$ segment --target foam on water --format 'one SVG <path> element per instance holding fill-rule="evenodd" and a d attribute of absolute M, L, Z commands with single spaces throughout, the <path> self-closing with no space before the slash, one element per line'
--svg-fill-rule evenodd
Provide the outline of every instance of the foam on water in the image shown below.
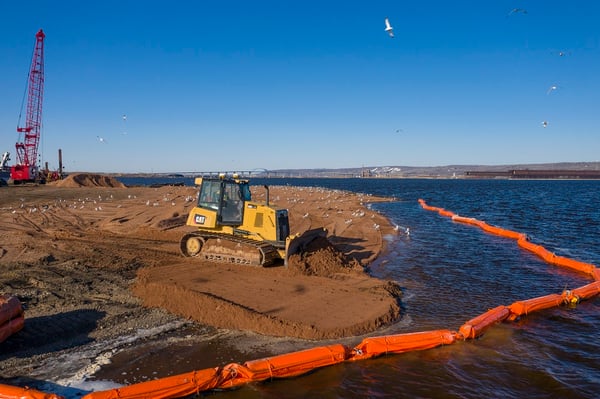
<path fill-rule="evenodd" d="M 80 397 L 92 391 L 116 388 L 123 385 L 110 381 L 92 381 L 94 375 L 101 367 L 111 363 L 111 358 L 123 348 L 138 341 L 180 328 L 185 323 L 181 321 L 176 321 L 167 324 L 145 329 L 139 329 L 129 335 L 118 337 L 114 339 L 97 341 L 83 347 L 76 352 L 67 351 L 51 358 L 40 364 L 31 376 L 44 381 L 34 387 L 38 390 L 55 393 L 70 398 Z"/>

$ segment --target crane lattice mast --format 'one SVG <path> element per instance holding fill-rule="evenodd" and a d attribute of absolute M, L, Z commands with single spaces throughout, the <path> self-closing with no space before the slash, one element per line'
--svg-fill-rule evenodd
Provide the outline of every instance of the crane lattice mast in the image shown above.
<path fill-rule="evenodd" d="M 16 127 L 19 134 L 19 140 L 16 144 L 17 164 L 11 168 L 11 178 L 15 181 L 28 181 L 37 179 L 38 170 L 37 163 L 38 148 L 40 139 L 42 118 L 42 106 L 44 83 L 44 41 L 45 35 L 41 28 L 36 35 L 36 39 L 28 82 L 27 105 L 25 127 Z"/>

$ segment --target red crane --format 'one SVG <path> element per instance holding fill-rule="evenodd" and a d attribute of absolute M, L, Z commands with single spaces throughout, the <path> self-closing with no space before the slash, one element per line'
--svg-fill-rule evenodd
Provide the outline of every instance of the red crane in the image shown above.
<path fill-rule="evenodd" d="M 28 88 L 26 118 L 24 127 L 17 126 L 17 131 L 19 134 L 19 139 L 16 144 L 17 163 L 11 167 L 10 176 L 14 183 L 17 183 L 37 180 L 39 174 L 37 163 L 38 149 L 40 138 L 42 118 L 42 105 L 44 82 L 44 41 L 45 35 L 41 28 L 35 35 L 36 39 L 28 81 Z"/>

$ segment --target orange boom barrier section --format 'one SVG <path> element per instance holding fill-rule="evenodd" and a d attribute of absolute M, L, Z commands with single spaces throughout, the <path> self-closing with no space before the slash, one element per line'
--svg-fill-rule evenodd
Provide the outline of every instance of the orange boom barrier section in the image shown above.
<path fill-rule="evenodd" d="M 422 208 L 426 210 L 432 211 L 436 211 L 441 208 L 438 208 L 434 207 L 427 204 L 426 203 L 423 199 L 419 199 L 418 201 Z"/>
<path fill-rule="evenodd" d="M 560 256 L 555 256 L 551 262 L 552 264 L 565 267 L 588 274 L 593 276 L 596 269 L 595 265 L 574 260 Z"/>
<path fill-rule="evenodd" d="M 22 314 L 23 312 L 21 304 L 17 297 L 6 295 L 0 297 L 0 325 Z"/>
<path fill-rule="evenodd" d="M 419 332 L 386 336 L 365 338 L 362 342 L 353 349 L 354 354 L 350 360 L 360 360 L 374 357 L 390 353 L 401 353 L 409 351 L 430 349 L 442 345 L 448 345 L 454 343 L 456 333 L 449 330 L 433 330 L 435 331 Z"/>
<path fill-rule="evenodd" d="M 5 323 L 0 326 L 0 342 L 4 342 L 7 338 L 21 330 L 24 326 L 25 321 L 23 315 L 21 315 L 12 319 Z"/>
<path fill-rule="evenodd" d="M 526 239 L 522 239 L 517 241 L 517 245 L 522 248 L 527 250 L 535 254 L 541 258 L 548 263 L 552 263 L 556 256 L 555 254 L 547 250 L 547 249 L 540 245 L 535 244 L 531 242 Z"/>
<path fill-rule="evenodd" d="M 505 306 L 501 305 L 482 314 L 468 321 L 460 327 L 459 332 L 462 335 L 463 339 L 471 339 L 479 337 L 489 327 L 494 324 L 502 321 L 509 317 L 511 311 Z"/>
<path fill-rule="evenodd" d="M 325 346 L 310 349 L 272 357 L 245 362 L 244 366 L 253 373 L 253 380 L 258 381 L 275 378 L 280 378 L 296 376 L 318 368 L 343 362 L 347 359 L 348 350 L 344 345 L 338 344 Z"/>
<path fill-rule="evenodd" d="M 228 389 L 252 382 L 257 382 L 275 378 L 283 378 L 297 376 L 319 368 L 349 361 L 363 360 L 387 354 L 398 354 L 404 352 L 429 349 L 443 345 L 449 345 L 461 339 L 474 339 L 479 337 L 491 326 L 505 320 L 513 320 L 528 313 L 563 305 L 576 305 L 581 300 L 591 298 L 600 294 L 600 271 L 594 265 L 577 261 L 556 255 L 542 246 L 530 242 L 525 234 L 493 226 L 473 218 L 462 217 L 444 209 L 430 206 L 423 199 L 418 200 L 423 209 L 437 212 L 457 222 L 476 226 L 489 233 L 516 240 L 518 246 L 537 255 L 548 263 L 591 275 L 595 281 L 582 287 L 540 297 L 515 302 L 509 306 L 498 306 L 464 323 L 457 332 L 449 330 L 437 330 L 366 338 L 352 349 L 340 344 L 335 344 L 246 362 L 242 365 L 234 363 L 221 367 L 201 370 L 105 391 L 88 393 L 82 399 L 136 399 L 155 398 L 162 399 L 183 397 L 214 389 Z M 0 384 L 0 399 L 61 399 L 63 397 L 26 388 L 20 388 Z M 22 327 L 23 314 L 19 302 L 7 297 L 0 298 L 0 324 L 21 323 L 16 331 Z M 0 343 L 2 340 L 2 330 L 0 330 Z"/>
<path fill-rule="evenodd" d="M 484 222 L 479 225 L 483 230 L 489 233 L 502 237 L 518 240 L 524 239 L 526 237 L 524 234 L 505 229 L 490 225 Z"/>
<path fill-rule="evenodd" d="M 558 306 L 563 304 L 563 299 L 562 295 L 558 294 L 552 294 L 544 296 L 516 302 L 510 305 L 509 307 L 511 314 L 510 319 L 513 320 L 517 318 L 518 316 L 525 315 L 532 312 L 550 308 Z"/>
<path fill-rule="evenodd" d="M 452 217 L 456 216 L 453 212 L 446 210 L 442 208 L 430 206 L 426 204 L 424 200 L 420 199 L 419 198 L 419 202 L 422 207 L 427 210 L 434 211 L 438 212 L 440 215 L 452 218 Z"/>
<path fill-rule="evenodd" d="M 217 387 L 219 383 L 219 368 L 191 372 L 150 381 L 135 384 L 121 388 L 89 393 L 81 399 L 140 399 L 151 398 L 156 399 L 177 398 L 191 395 Z M 28 398 L 28 396 L 23 396 L 23 398 Z"/>
<path fill-rule="evenodd" d="M 0 343 L 4 341 L 9 337 L 23 328 L 24 324 L 24 317 L 22 307 L 20 301 L 14 296 L 5 295 L 0 298 Z"/>
<path fill-rule="evenodd" d="M 480 226 L 485 223 L 474 218 L 464 217 L 457 215 L 451 216 L 453 221 L 476 226 Z"/>
<path fill-rule="evenodd" d="M 50 393 L 46 393 L 29 388 L 24 388 L 1 384 L 0 385 L 0 398 L 5 399 L 64 399 L 63 397 L 55 394 Z"/>
<path fill-rule="evenodd" d="M 570 293 L 571 293 L 581 300 L 590 298 L 600 294 L 600 281 L 596 281 L 590 284 L 571 290 Z"/>

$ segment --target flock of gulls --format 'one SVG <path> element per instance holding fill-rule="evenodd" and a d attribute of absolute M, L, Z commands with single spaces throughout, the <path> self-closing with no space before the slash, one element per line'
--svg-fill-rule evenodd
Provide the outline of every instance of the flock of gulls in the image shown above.
<path fill-rule="evenodd" d="M 394 38 L 393 28 L 390 21 L 388 17 L 385 17 L 384 21 L 385 27 L 385 32 L 387 32 L 390 38 Z M 528 14 L 527 10 L 522 8 L 512 8 L 506 16 L 507 18 L 515 14 L 521 14 L 525 15 Z M 552 84 L 547 91 L 547 95 L 549 95 L 554 91 L 558 89 L 558 86 Z M 561 57 L 566 56 L 570 52 L 561 50 L 554 53 Z M 548 127 L 549 123 L 547 120 L 541 122 L 542 127 L 544 128 Z M 403 132 L 403 129 L 397 129 L 395 133 Z"/>
<path fill-rule="evenodd" d="M 122 133 L 123 135 L 127 135 L 126 126 L 127 115 L 125 114 L 122 115 L 123 125 L 123 129 Z M 107 142 L 107 141 L 104 137 L 98 136 L 97 135 L 97 140 L 101 143 L 106 144 Z"/>
<path fill-rule="evenodd" d="M 390 38 L 394 38 L 394 33 L 393 28 L 390 21 L 388 17 L 385 17 L 384 22 L 385 27 L 383 31 L 387 32 Z M 516 14 L 520 14 L 524 15 L 528 14 L 527 10 L 522 8 L 513 8 L 506 16 L 507 18 L 511 16 Z M 404 232 L 408 236 L 410 233 L 410 228 L 397 225 L 393 229 L 397 231 L 400 230 Z M 547 89 L 546 95 L 550 95 L 560 87 L 554 84 Z M 561 51 L 552 52 L 560 57 L 563 57 L 571 53 L 567 51 L 562 50 Z M 548 120 L 543 120 L 541 124 L 543 128 L 547 128 L 549 124 Z M 396 129 L 396 133 L 400 133 L 405 131 L 402 129 Z"/>
<path fill-rule="evenodd" d="M 384 31 L 388 34 L 390 38 L 395 38 L 394 29 L 388 17 L 384 17 Z M 525 15 L 528 14 L 527 10 L 522 8 L 512 8 L 506 16 L 507 18 L 513 15 L 517 14 L 521 14 Z M 122 134 L 124 135 L 128 134 L 125 128 L 127 117 L 126 113 L 122 115 L 123 126 L 124 128 Z M 557 87 L 559 86 L 553 85 L 549 87 L 547 93 L 548 95 L 559 88 Z M 560 57 L 566 56 L 570 52 L 561 50 L 556 52 Z M 97 139 L 99 143 L 106 144 L 107 140 L 103 137 L 97 135 Z M 542 121 L 542 125 L 545 129 L 549 124 L 547 120 Z M 402 129 L 397 129 L 395 133 L 400 133 L 405 131 Z"/>
<path fill-rule="evenodd" d="M 528 13 L 526 9 L 518 8 L 513 8 L 507 15 L 508 18 L 512 15 L 517 14 L 526 14 Z M 551 85 L 547 91 L 546 95 L 549 95 L 554 91 L 558 89 L 558 85 Z M 560 50 L 561 51 L 553 52 L 556 54 L 561 57 L 565 56 L 570 53 L 569 52 Z M 542 127 L 544 128 L 548 127 L 549 123 L 546 119 L 541 122 Z"/>

